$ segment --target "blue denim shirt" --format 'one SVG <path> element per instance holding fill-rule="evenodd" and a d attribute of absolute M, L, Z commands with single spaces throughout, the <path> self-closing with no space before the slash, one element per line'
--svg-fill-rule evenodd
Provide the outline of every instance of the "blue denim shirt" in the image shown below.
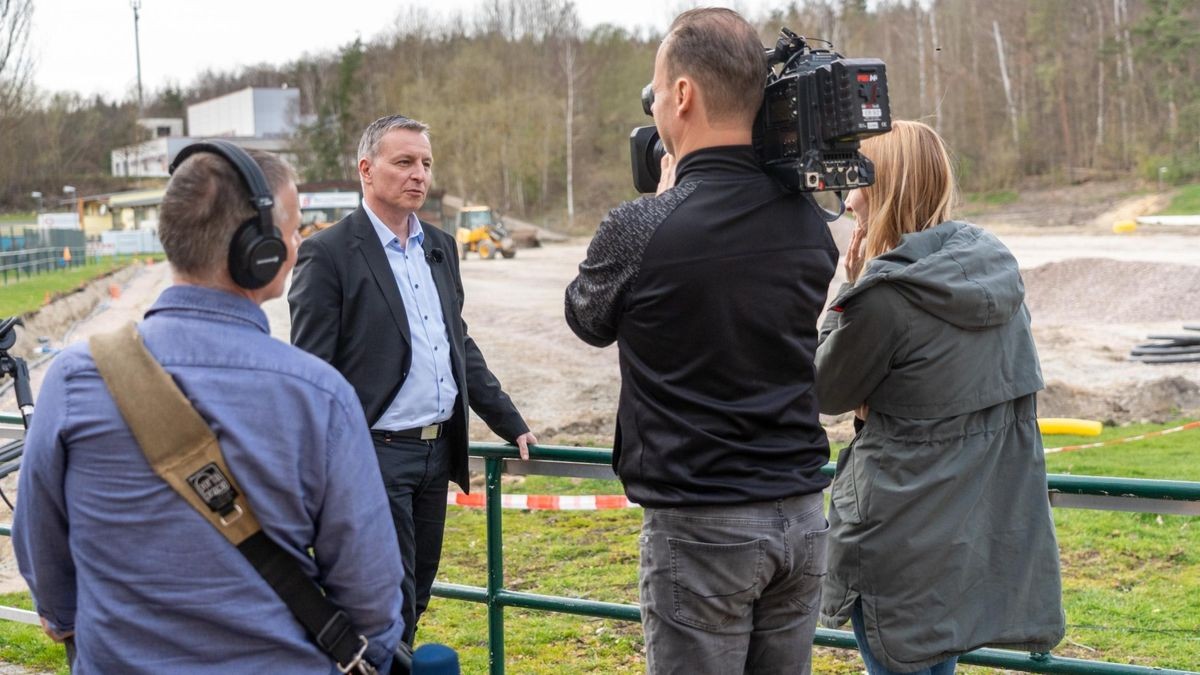
<path fill-rule="evenodd" d="M 78 655 L 74 673 L 333 673 L 333 661 L 315 646 L 281 600 L 243 556 L 151 469 L 101 380 L 85 344 L 76 344 L 58 355 L 44 380 L 26 442 L 12 537 L 20 569 L 33 592 L 38 612 L 58 631 L 75 630 Z M 367 657 L 383 666 L 399 641 L 402 568 L 389 509 L 365 419 L 352 387 L 328 364 L 270 336 L 266 315 L 249 300 L 216 290 L 174 285 L 162 294 L 139 327 L 145 343 L 217 435 L 225 457 L 267 534 L 301 562 L 302 567 L 373 643 Z"/>
<path fill-rule="evenodd" d="M 408 239 L 402 247 L 398 237 L 390 231 L 364 201 L 363 207 L 372 223 L 383 247 L 402 299 L 410 330 L 412 362 L 403 384 L 393 400 L 374 425 L 374 429 L 393 430 L 410 429 L 448 420 L 453 414 L 458 389 L 451 370 L 450 347 L 439 296 L 430 267 L 425 258 L 423 230 L 415 214 L 410 214 Z"/>

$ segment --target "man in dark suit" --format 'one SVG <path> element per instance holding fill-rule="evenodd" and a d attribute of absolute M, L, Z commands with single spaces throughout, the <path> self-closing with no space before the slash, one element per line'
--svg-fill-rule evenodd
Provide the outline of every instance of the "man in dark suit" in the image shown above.
<path fill-rule="evenodd" d="M 460 316 L 464 298 L 455 238 L 418 219 L 415 214 L 425 200 L 431 177 L 432 155 L 427 124 L 397 115 L 378 119 L 367 128 L 359 144 L 359 171 L 364 197 L 362 207 L 332 227 L 309 238 L 301 245 L 289 296 L 292 343 L 334 365 L 355 388 L 368 421 L 388 496 L 404 567 L 405 642 L 412 643 L 418 618 L 427 606 L 440 559 L 449 479 L 468 491 L 468 405 L 500 436 L 518 445 L 523 459 L 536 439 L 490 370 Z"/>

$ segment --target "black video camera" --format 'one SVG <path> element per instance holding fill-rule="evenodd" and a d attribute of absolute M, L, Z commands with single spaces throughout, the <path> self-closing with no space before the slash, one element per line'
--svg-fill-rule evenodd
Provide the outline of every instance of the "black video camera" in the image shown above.
<path fill-rule="evenodd" d="M 891 123 L 885 64 L 877 58 L 848 59 L 829 49 L 811 49 L 804 38 L 784 27 L 774 49 L 766 49 L 768 68 L 763 103 L 754 122 L 753 147 L 763 169 L 791 191 L 844 191 L 874 183 L 874 166 L 858 151 L 860 140 L 890 131 Z M 630 138 L 634 186 L 640 193 L 655 193 L 661 174 L 661 158 L 666 151 L 654 126 L 634 128 Z M 648 84 L 642 94 L 643 110 L 650 116 L 654 91 Z"/>
<path fill-rule="evenodd" d="M 24 325 L 22 318 L 16 316 L 6 319 L 0 320 L 0 381 L 7 375 L 13 378 L 16 398 L 19 410 L 22 415 L 26 430 L 31 422 L 34 402 L 30 386 L 30 378 L 27 365 L 23 359 L 10 355 L 9 350 L 15 346 L 17 338 L 15 327 Z"/>

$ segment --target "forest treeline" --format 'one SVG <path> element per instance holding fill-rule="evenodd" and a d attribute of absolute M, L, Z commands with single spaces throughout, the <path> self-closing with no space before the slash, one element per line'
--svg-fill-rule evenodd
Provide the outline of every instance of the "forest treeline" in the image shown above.
<path fill-rule="evenodd" d="M 298 87 L 303 125 L 295 140 L 301 174 L 309 181 L 355 177 L 355 145 L 364 126 L 379 115 L 398 112 L 429 122 L 433 130 L 436 182 L 450 192 L 529 218 L 577 230 L 591 229 L 605 209 L 632 196 L 627 139 L 633 126 L 651 123 L 642 113 L 638 93 L 651 76 L 654 53 L 662 35 L 608 26 L 582 28 L 573 4 L 565 0 L 486 0 L 470 14 L 448 17 L 419 9 L 404 10 L 385 33 L 369 42 L 353 41 L 334 53 L 225 72 L 206 72 L 187 85 L 171 85 L 148 94 L 142 115 L 183 117 L 186 105 L 250 85 Z M 887 62 L 893 117 L 928 121 L 944 134 L 953 149 L 965 191 L 981 191 L 1109 177 L 1148 178 L 1167 166 L 1166 179 L 1177 182 L 1200 179 L 1200 3 L 1190 0 L 903 0 L 807 0 L 793 2 L 766 16 L 751 16 L 769 46 L 783 25 L 805 36 L 830 40 L 843 55 L 879 57 Z M 0 210 L 29 209 L 29 191 L 55 192 L 61 184 L 79 185 L 81 191 L 108 189 L 128 184 L 108 176 L 110 149 L 137 140 L 137 100 L 113 101 L 38 91 L 29 80 L 28 60 L 21 60 L 21 15 L 32 10 L 31 0 L 0 0 Z"/>

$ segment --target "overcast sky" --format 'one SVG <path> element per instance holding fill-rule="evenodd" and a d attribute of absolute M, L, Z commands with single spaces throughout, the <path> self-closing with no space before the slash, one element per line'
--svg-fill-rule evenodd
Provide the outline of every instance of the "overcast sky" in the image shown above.
<path fill-rule="evenodd" d="M 396 18 L 415 5 L 443 15 L 460 12 L 469 17 L 484 0 L 433 0 L 423 3 L 392 0 L 141 0 L 139 28 L 143 87 L 147 95 L 171 82 L 185 87 L 204 69 L 224 71 L 259 63 L 283 64 L 302 55 L 332 51 L 360 36 L 367 42 L 392 26 Z M 34 81 L 42 91 L 74 91 L 88 96 L 98 94 L 112 100 L 136 97 L 136 67 L 133 15 L 129 0 L 35 0 L 30 48 L 34 59 Z M 612 23 L 632 29 L 647 28 L 663 30 L 677 12 L 692 5 L 729 6 L 757 15 L 767 3 L 763 0 L 700 3 L 693 0 L 576 0 L 584 26 Z"/>

